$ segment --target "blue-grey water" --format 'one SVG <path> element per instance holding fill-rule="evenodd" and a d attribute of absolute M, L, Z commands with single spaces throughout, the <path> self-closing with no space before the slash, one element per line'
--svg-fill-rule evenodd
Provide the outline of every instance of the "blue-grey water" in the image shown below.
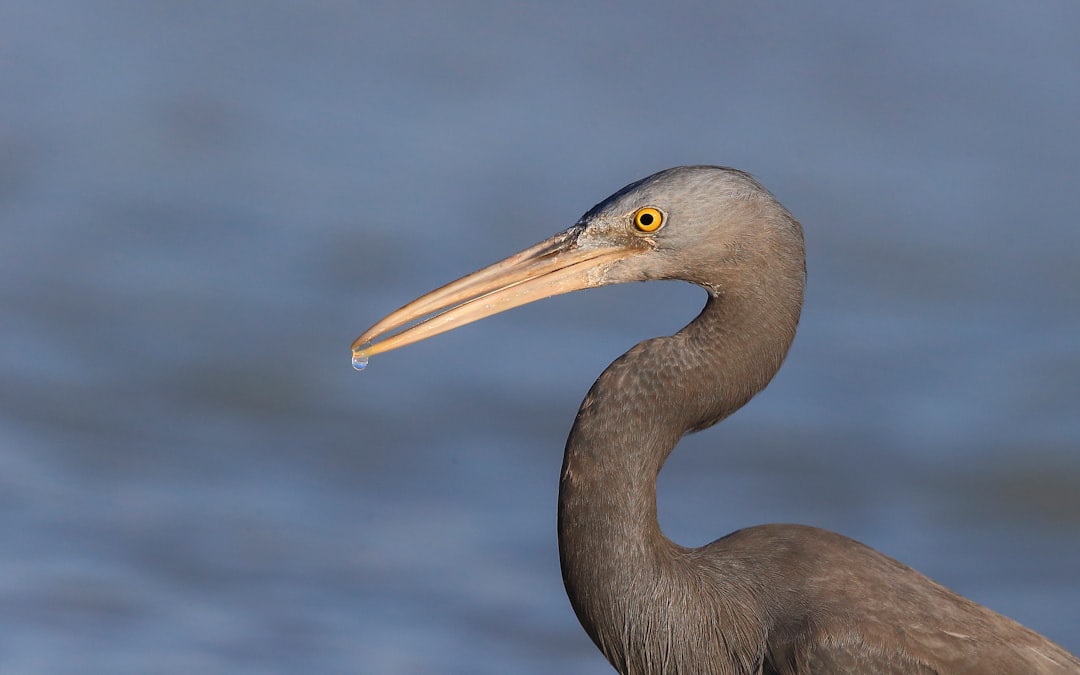
<path fill-rule="evenodd" d="M 83 2 L 8 0 L 0 6 L 0 673 L 609 673 L 578 624 L 562 592 L 556 551 L 555 503 L 562 444 L 579 401 L 597 373 L 637 340 L 677 330 L 703 303 L 702 291 L 675 283 L 604 289 L 550 300 L 375 359 L 362 375 L 350 368 L 348 345 L 365 327 L 416 295 L 555 233 L 621 185 L 671 164 L 722 163 L 752 171 L 805 223 L 811 280 L 799 335 L 783 371 L 764 394 L 722 426 L 685 440 L 660 477 L 661 523 L 675 541 L 699 545 L 744 525 L 780 521 L 810 523 L 855 537 L 1080 652 L 1080 6 L 1075 3 L 607 3 Z"/>

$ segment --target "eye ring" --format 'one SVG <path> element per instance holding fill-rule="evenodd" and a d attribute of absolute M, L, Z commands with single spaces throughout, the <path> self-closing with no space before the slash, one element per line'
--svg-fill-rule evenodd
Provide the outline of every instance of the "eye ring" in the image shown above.
<path fill-rule="evenodd" d="M 639 232 L 650 233 L 655 232 L 663 225 L 664 219 L 664 214 L 656 208 L 652 207 L 644 207 L 634 212 L 633 221 L 634 226 Z"/>

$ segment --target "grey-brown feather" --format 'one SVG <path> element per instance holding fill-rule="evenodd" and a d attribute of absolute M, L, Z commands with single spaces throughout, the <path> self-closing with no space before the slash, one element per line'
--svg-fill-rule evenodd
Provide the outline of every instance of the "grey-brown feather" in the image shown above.
<path fill-rule="evenodd" d="M 801 226 L 766 190 L 745 173 L 718 167 L 679 167 L 633 183 L 589 211 L 578 224 L 580 241 L 618 236 L 620 222 L 640 206 L 656 206 L 666 214 L 666 223 L 650 244 L 654 249 L 613 271 L 613 282 L 678 277 L 707 288 L 710 297 L 700 316 L 676 335 L 644 341 L 614 362 L 595 383 L 582 404 L 566 446 L 559 499 L 560 551 L 566 588 L 582 625 L 617 670 L 623 673 L 803 674 L 864 673 L 1080 674 L 1080 662 L 1062 648 L 1013 621 L 965 599 L 893 559 L 838 534 L 804 526 L 770 525 L 741 530 L 697 550 L 680 547 L 664 537 L 656 520 L 656 475 L 682 435 L 720 422 L 767 385 L 780 366 L 793 339 L 803 300 L 805 261 Z"/>

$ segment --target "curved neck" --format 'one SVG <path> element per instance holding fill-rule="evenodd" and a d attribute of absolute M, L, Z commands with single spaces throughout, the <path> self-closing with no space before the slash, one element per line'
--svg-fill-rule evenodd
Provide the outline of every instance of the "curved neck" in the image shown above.
<path fill-rule="evenodd" d="M 573 607 L 586 631 L 614 665 L 624 670 L 633 644 L 644 644 L 646 636 L 631 637 L 635 632 L 666 625 L 657 613 L 668 609 L 660 597 L 649 599 L 663 587 L 667 598 L 672 597 L 672 579 L 693 583 L 689 575 L 672 574 L 687 551 L 665 539 L 657 521 L 656 478 L 666 459 L 683 434 L 711 426 L 742 406 L 773 378 L 793 340 L 802 300 L 802 273 L 797 282 L 768 295 L 711 296 L 700 315 L 676 335 L 642 342 L 610 365 L 590 390 L 580 408 L 566 446 L 559 495 L 559 543 L 564 582 Z"/>

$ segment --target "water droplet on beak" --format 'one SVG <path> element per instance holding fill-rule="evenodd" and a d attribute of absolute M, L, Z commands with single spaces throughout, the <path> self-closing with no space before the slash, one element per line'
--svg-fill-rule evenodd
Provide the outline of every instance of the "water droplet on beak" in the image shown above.
<path fill-rule="evenodd" d="M 369 356 L 367 351 L 371 346 L 371 342 L 365 342 L 358 348 L 353 351 L 352 360 L 353 367 L 358 371 L 362 371 L 367 367 L 369 360 Z"/>

